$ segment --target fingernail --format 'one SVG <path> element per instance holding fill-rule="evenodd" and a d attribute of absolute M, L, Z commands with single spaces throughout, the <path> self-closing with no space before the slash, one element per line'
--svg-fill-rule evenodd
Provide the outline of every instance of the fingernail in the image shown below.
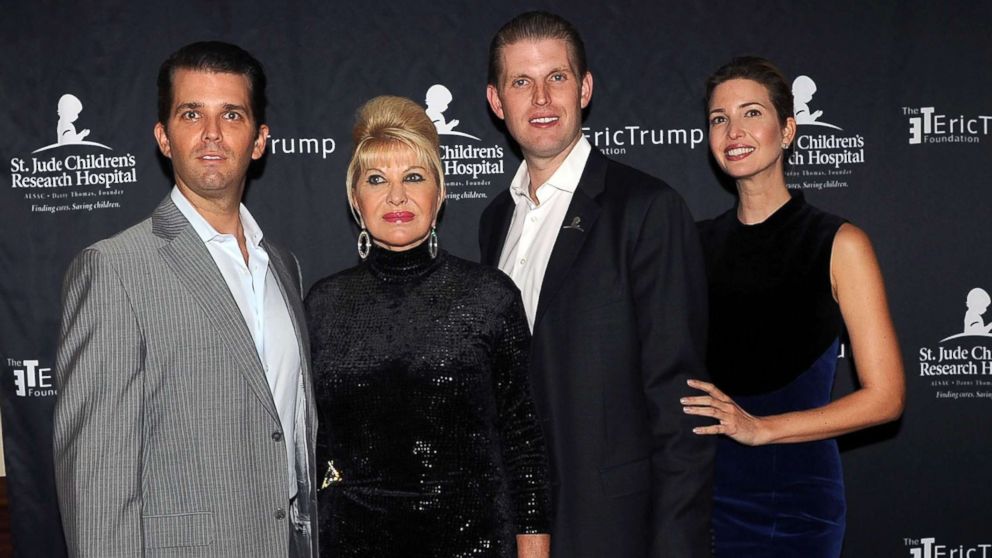
<path fill-rule="evenodd" d="M 680 403 L 685 404 L 687 403 L 687 398 L 681 398 L 680 401 Z"/>

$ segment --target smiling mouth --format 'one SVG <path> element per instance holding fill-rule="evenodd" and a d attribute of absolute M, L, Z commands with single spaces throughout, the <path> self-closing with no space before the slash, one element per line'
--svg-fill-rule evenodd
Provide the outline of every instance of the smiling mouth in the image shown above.
<path fill-rule="evenodd" d="M 386 221 L 393 224 L 406 223 L 412 221 L 414 218 L 414 214 L 411 212 L 389 212 L 391 213 L 384 214 L 382 218 Z"/>
<path fill-rule="evenodd" d="M 726 150 L 725 153 L 728 159 L 733 160 L 739 160 L 744 158 L 748 156 L 755 151 L 755 147 L 744 146 L 746 147 L 737 147 Z"/>
<path fill-rule="evenodd" d="M 542 125 L 548 125 L 556 123 L 560 118 L 556 116 L 546 116 L 544 117 L 540 117 L 532 118 L 528 121 L 532 124 L 541 126 Z"/>

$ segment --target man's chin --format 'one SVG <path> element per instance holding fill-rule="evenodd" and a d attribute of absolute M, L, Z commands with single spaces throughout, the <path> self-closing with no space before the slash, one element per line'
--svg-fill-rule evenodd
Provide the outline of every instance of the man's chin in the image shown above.
<path fill-rule="evenodd" d="M 566 142 L 545 142 L 526 147 L 521 147 L 524 154 L 531 157 L 543 159 L 551 159 L 556 157 L 563 152 L 568 150 L 570 143 Z"/>
<path fill-rule="evenodd" d="M 227 174 L 213 173 L 198 176 L 195 180 L 187 180 L 183 181 L 188 189 L 193 191 L 203 197 L 216 197 L 225 193 L 232 191 L 237 187 L 237 183 L 229 180 Z"/>

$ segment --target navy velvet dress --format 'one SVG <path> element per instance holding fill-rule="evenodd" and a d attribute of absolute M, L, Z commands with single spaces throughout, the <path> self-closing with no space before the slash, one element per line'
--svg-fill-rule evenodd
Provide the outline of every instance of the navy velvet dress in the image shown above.
<path fill-rule="evenodd" d="M 749 413 L 761 416 L 820 407 L 829 402 L 834 380 L 843 318 L 832 294 L 829 269 L 833 239 L 844 220 L 807 205 L 801 193 L 794 193 L 792 199 L 762 223 L 745 226 L 738 221 L 736 208 L 699 225 L 706 256 L 710 298 L 710 333 L 708 365 L 715 383 Z M 747 447 L 721 435 L 716 458 L 713 521 L 715 556 L 720 557 L 839 557 L 844 537 L 846 508 L 840 455 L 835 440 Z"/>
<path fill-rule="evenodd" d="M 318 494 L 320 556 L 338 558 L 516 558 L 516 534 L 549 532 L 550 512 L 546 450 L 528 383 L 529 334 L 520 294 L 509 278 L 500 272 L 441 252 L 431 259 L 426 243 L 405 252 L 389 252 L 374 246 L 366 263 L 317 282 L 306 299 L 319 421 L 317 456 L 321 489 Z"/>

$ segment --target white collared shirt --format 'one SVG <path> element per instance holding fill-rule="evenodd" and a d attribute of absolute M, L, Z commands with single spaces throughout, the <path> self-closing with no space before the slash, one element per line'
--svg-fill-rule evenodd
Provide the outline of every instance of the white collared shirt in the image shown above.
<path fill-rule="evenodd" d="M 225 280 L 252 336 L 259 359 L 263 366 L 281 424 L 282 436 L 286 446 L 290 480 L 290 499 L 297 493 L 295 439 L 295 419 L 298 389 L 301 372 L 299 345 L 286 302 L 269 266 L 269 257 L 261 243 L 264 234 L 243 203 L 239 211 L 249 257 L 247 266 L 235 236 L 217 232 L 183 195 L 175 185 L 170 195 L 173 202 L 190 223 L 205 245 Z"/>
<path fill-rule="evenodd" d="M 558 235 L 591 150 L 591 146 L 583 135 L 566 158 L 549 179 L 536 190 L 537 204 L 529 197 L 530 179 L 526 162 L 522 162 L 510 185 L 510 193 L 516 205 L 499 261 L 499 268 L 511 277 L 520 290 L 530 328 L 533 331 L 540 294 L 546 269 Z"/>

